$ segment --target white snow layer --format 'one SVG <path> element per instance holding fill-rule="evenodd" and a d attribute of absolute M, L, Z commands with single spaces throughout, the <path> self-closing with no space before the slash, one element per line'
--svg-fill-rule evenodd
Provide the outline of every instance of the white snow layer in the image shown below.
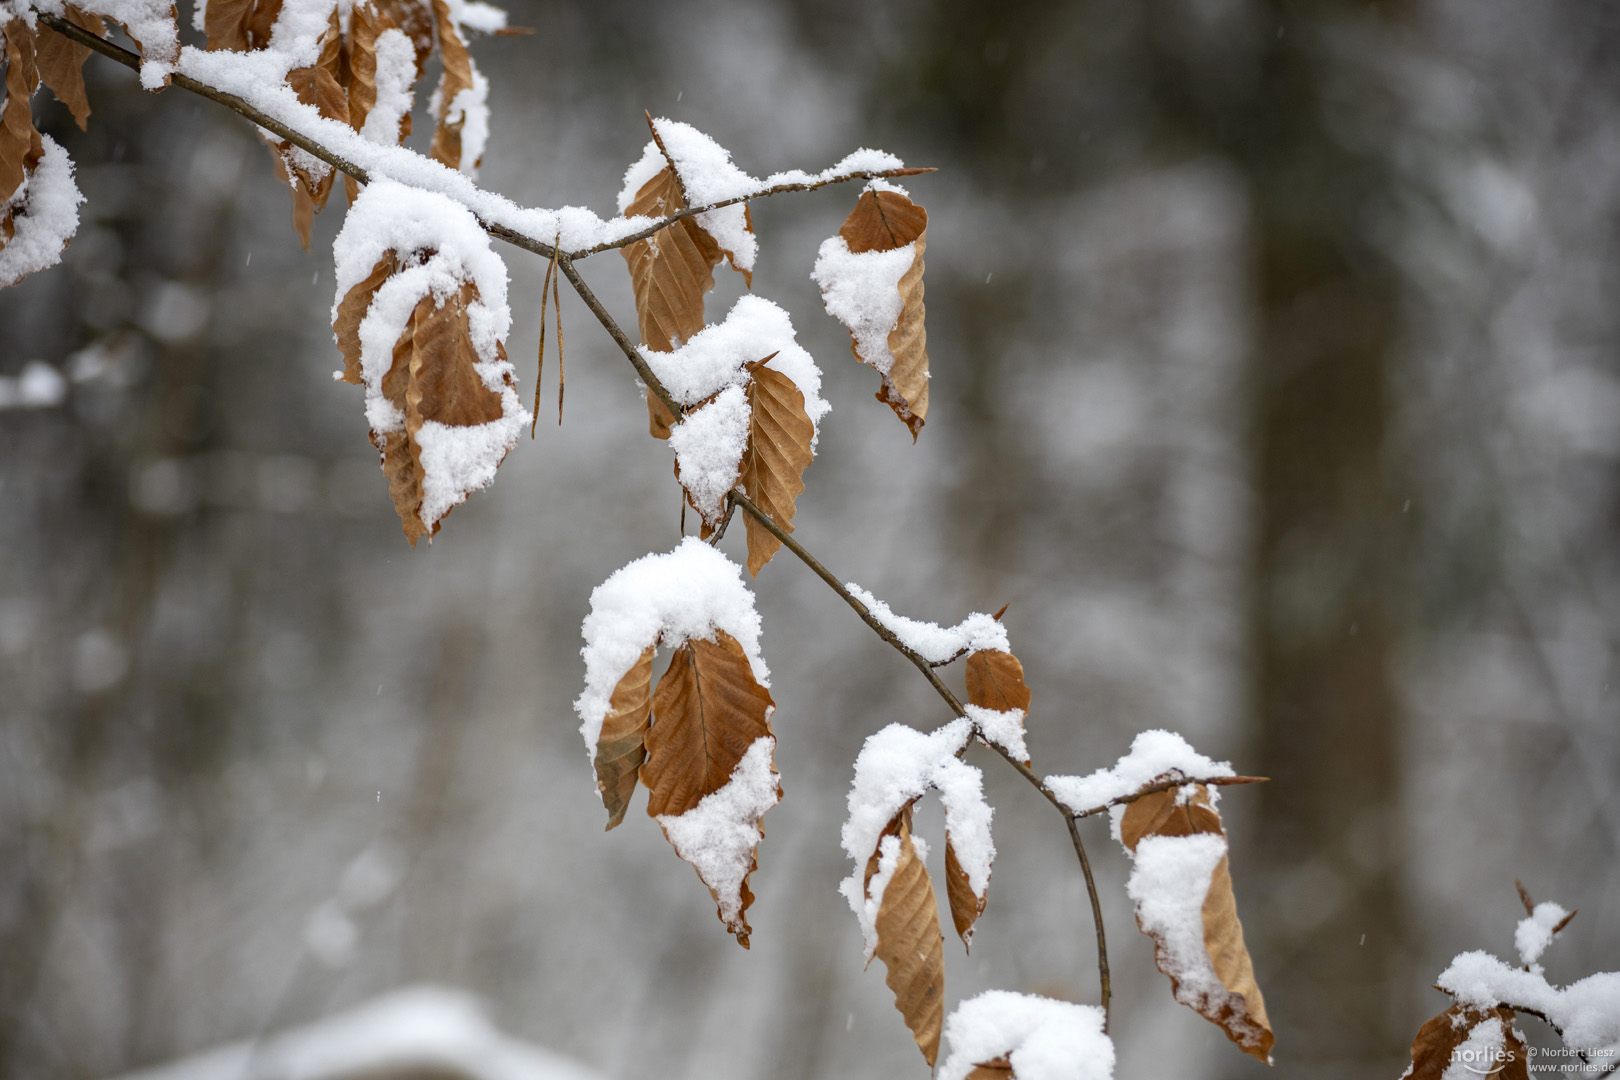
<path fill-rule="evenodd" d="M 460 139 L 461 149 L 459 171 L 475 179 L 489 134 L 489 109 L 488 104 L 489 82 L 469 55 L 468 62 L 473 84 L 458 93 L 445 113 L 444 122 L 451 125 L 462 123 Z"/>
<path fill-rule="evenodd" d="M 806 414 L 819 433 L 820 422 L 832 406 L 821 397 L 821 372 L 808 352 L 798 343 L 788 312 L 767 299 L 749 294 L 740 297 L 720 324 L 709 325 L 673 352 L 656 352 L 643 346 L 640 353 L 678 404 L 685 406 L 696 404 L 730 386 L 743 386 L 749 377 L 745 366 L 775 353 L 768 366 L 789 378 L 804 396 Z"/>
<path fill-rule="evenodd" d="M 470 177 L 412 150 L 364 135 L 338 120 L 322 117 L 315 107 L 301 102 L 284 78 L 290 70 L 315 63 L 333 0 L 286 0 L 269 48 L 248 53 L 205 51 L 189 46 L 180 49 L 177 64 L 145 65 L 160 84 L 169 67 L 221 91 L 231 93 L 363 169 L 373 179 L 385 178 L 448 196 L 474 212 L 480 220 L 549 242 L 555 240 L 569 252 L 619 240 L 656 223 L 648 217 L 603 219 L 587 208 L 570 206 L 553 209 L 521 207 L 502 196 L 479 189 Z M 809 184 L 903 167 L 899 157 L 863 148 L 817 174 L 798 170 L 774 174 L 754 184 L 747 194 L 755 195 L 779 184 Z M 480 3 L 452 3 L 452 17 L 471 30 L 491 30 L 504 16 Z M 167 0 L 103 0 L 97 10 L 133 5 L 161 4 L 167 17 Z M 40 10 L 57 10 L 63 0 L 39 0 Z"/>
<path fill-rule="evenodd" d="M 74 0 L 75 6 L 86 13 L 104 16 L 120 24 L 138 45 L 142 60 L 139 74 L 143 89 L 154 91 L 163 88 L 174 71 L 181 51 L 173 0 Z M 59 0 L 35 0 L 32 7 L 66 18 L 66 4 Z"/>
<path fill-rule="evenodd" d="M 122 1080 L 238 1080 L 246 1076 L 273 1076 L 283 1080 L 338 1080 L 342 1077 L 394 1075 L 452 1075 L 470 1080 L 599 1080 L 600 1074 L 562 1056 L 503 1035 L 488 1020 L 476 999 L 462 991 L 425 986 L 397 991 L 354 1008 L 282 1034 L 226 1045 L 165 1065 L 126 1075 Z"/>
<path fill-rule="evenodd" d="M 1491 1016 L 1473 1024 L 1464 1040 L 1453 1049 L 1450 1059 L 1439 1080 L 1478 1080 L 1482 1076 L 1489 1076 L 1500 1070 L 1506 1042 L 1507 1031 L 1500 1017 Z"/>
<path fill-rule="evenodd" d="M 401 122 L 413 106 L 416 75 L 415 47 L 403 31 L 390 27 L 377 36 L 374 47 L 376 59 L 376 100 L 367 114 L 360 135 L 368 141 L 392 147 L 399 143 Z"/>
<path fill-rule="evenodd" d="M 1551 985 L 1540 972 L 1515 968 L 1480 950 L 1458 954 L 1437 980 L 1438 987 L 1454 996 L 1459 1003 L 1480 1008 L 1493 1008 L 1499 1005 L 1541 1011 L 1562 1034 L 1567 1047 L 1596 1056 L 1600 1064 L 1608 1065 L 1620 1052 L 1620 972 L 1599 972 L 1562 988 Z"/>
<path fill-rule="evenodd" d="M 1018 1080 L 1112 1080 L 1115 1048 L 1103 1029 L 1103 1016 L 1101 1008 L 994 989 L 961 1002 L 945 1020 L 944 1033 L 951 1051 L 939 1068 L 936 1080 L 963 1080 L 978 1065 L 1006 1055 Z"/>
<path fill-rule="evenodd" d="M 769 671 L 759 652 L 760 620 L 739 566 L 714 548 L 694 537 L 687 537 L 670 553 L 645 555 L 618 570 L 594 590 L 583 627 L 586 687 L 574 704 L 592 762 L 614 688 L 648 646 L 659 642 L 672 649 L 692 638 L 713 639 L 715 630 L 724 630 L 743 648 L 757 682 L 769 687 Z"/>
<path fill-rule="evenodd" d="M 1029 755 L 1025 741 L 1025 712 L 1018 709 L 999 711 L 971 704 L 964 704 L 964 709 L 977 730 L 987 741 L 1002 748 L 1019 761 L 1029 762 Z"/>
<path fill-rule="evenodd" d="M 772 763 L 775 739 L 764 736 L 757 738 L 737 764 L 725 786 L 701 799 L 698 805 L 680 815 L 659 815 L 658 821 L 680 858 L 692 864 L 705 884 L 715 893 L 720 917 L 731 928 L 740 925 L 742 916 L 741 887 L 753 867 L 754 853 L 760 840 L 762 816 L 781 799 L 778 775 Z"/>
<path fill-rule="evenodd" d="M 869 857 L 896 838 L 881 835 L 903 806 L 932 789 L 939 791 L 945 812 L 948 839 L 976 897 L 984 898 L 995 853 L 991 832 L 992 809 L 984 799 L 981 771 L 955 757 L 974 732 L 970 721 L 959 718 L 928 734 L 899 724 L 891 724 L 868 738 L 855 761 L 855 774 L 847 801 L 849 815 L 842 829 L 842 846 L 854 863 L 853 873 L 839 886 L 860 921 L 867 958 L 871 958 L 877 944 L 876 917 L 888 879 L 880 873 L 869 883 L 862 882 Z M 915 841 L 920 857 L 925 850 L 920 840 Z"/>
<path fill-rule="evenodd" d="M 498 345 L 510 331 L 506 268 L 471 212 L 448 197 L 385 180 L 375 180 L 364 189 L 350 209 L 334 245 L 336 287 L 332 318 L 350 289 L 367 277 L 386 252 L 395 251 L 405 265 L 378 289 L 358 329 L 368 422 L 379 435 L 403 428 L 405 414 L 384 395 L 382 382 L 393 363 L 393 349 L 420 300 L 431 295 L 440 305 L 457 296 L 466 282 L 477 286 L 480 299 L 468 306 L 469 339 L 479 359 L 474 368 L 486 388 L 502 398 L 502 416 L 483 425 L 454 426 L 428 420 L 418 433 L 424 477 L 420 519 L 428 528 L 473 491 L 487 485 L 531 418 L 505 377 L 513 371 L 512 363 L 501 358 Z"/>
<path fill-rule="evenodd" d="M 895 614 L 888 604 L 851 581 L 844 586 L 866 606 L 872 616 L 911 650 L 931 662 L 943 662 L 965 651 L 992 650 L 1011 651 L 1005 627 L 990 614 L 973 612 L 956 626 L 947 628 L 932 623 Z"/>
<path fill-rule="evenodd" d="M 750 409 L 744 388 L 732 385 L 720 393 L 711 403 L 688 415 L 671 429 L 668 441 L 676 456 L 681 481 L 703 519 L 713 525 L 719 521 L 724 498 L 737 483 L 749 433 Z"/>
<path fill-rule="evenodd" d="M 1160 777 L 1177 771 L 1189 778 L 1229 777 L 1236 775 L 1228 762 L 1215 762 L 1199 753 L 1179 734 L 1159 729 L 1151 729 L 1137 734 L 1128 753 L 1111 767 L 1099 770 L 1085 777 L 1067 776 L 1047 776 L 1045 783 L 1070 810 L 1076 813 L 1095 808 L 1134 793 Z M 1213 804 L 1217 794 L 1212 788 L 1210 795 Z"/>
<path fill-rule="evenodd" d="M 1215 869 L 1228 850 L 1224 837 L 1210 832 L 1177 837 L 1145 836 L 1136 848 L 1132 872 L 1126 886 L 1142 930 L 1156 938 L 1156 950 L 1162 967 L 1170 969 L 1177 981 L 1175 999 L 1207 1015 L 1206 1002 L 1217 1006 L 1229 996 L 1205 948 L 1202 909 Z"/>
<path fill-rule="evenodd" d="M 1525 966 L 1534 968 L 1542 955 L 1553 939 L 1554 929 L 1570 914 L 1561 906 L 1551 901 L 1535 905 L 1533 912 L 1517 924 L 1515 935 L 1515 945 Z"/>
<path fill-rule="evenodd" d="M 775 174 L 762 180 L 753 177 L 733 163 L 730 153 L 715 140 L 690 125 L 660 117 L 652 122 L 681 182 L 689 206 L 700 207 L 738 199 L 730 205 L 696 215 L 697 222 L 727 254 L 735 270 L 752 271 L 757 254 L 757 240 L 748 226 L 744 201 L 769 188 L 785 184 L 812 184 L 852 173 L 885 171 L 903 167 L 899 159 L 885 152 L 862 149 L 821 173 L 811 174 L 798 170 Z M 654 141 L 647 142 L 642 157 L 627 170 L 618 200 L 619 213 L 624 214 L 642 186 L 665 167 L 665 158 Z"/>
<path fill-rule="evenodd" d="M 479 0 L 450 0 L 449 7 L 451 17 L 461 29 L 484 34 L 493 34 L 507 27 L 508 15 L 504 10 Z"/>
<path fill-rule="evenodd" d="M 898 322 L 905 306 L 897 285 L 916 259 L 916 242 L 888 251 L 851 252 L 842 235 L 836 235 L 822 242 L 811 277 L 821 289 L 826 310 L 850 330 L 860 357 L 887 378 L 892 370 L 894 359 L 887 338 Z"/>
<path fill-rule="evenodd" d="M 9 208 L 13 209 L 14 236 L 0 250 L 0 287 L 8 286 L 35 272 L 57 265 L 67 244 L 76 232 L 79 222 L 78 206 L 85 200 L 75 183 L 73 163 L 64 149 L 48 135 L 41 135 L 43 156 L 6 203 L 0 206 L 0 213 Z"/>

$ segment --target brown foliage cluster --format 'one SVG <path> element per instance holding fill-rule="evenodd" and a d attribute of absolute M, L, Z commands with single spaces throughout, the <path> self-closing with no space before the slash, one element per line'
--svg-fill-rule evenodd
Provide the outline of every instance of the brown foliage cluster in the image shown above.
<path fill-rule="evenodd" d="M 769 691 L 757 681 L 741 644 L 723 630 L 715 630 L 713 640 L 691 639 L 678 645 L 655 688 L 650 677 L 656 645 L 649 645 L 615 687 L 598 743 L 595 765 L 599 790 L 609 814 L 608 830 L 621 823 L 638 781 L 648 790 L 647 813 L 653 818 L 680 817 L 728 785 L 743 758 L 759 739 L 774 739 L 769 720 L 775 706 Z M 753 898 L 744 874 L 738 913 L 728 921 L 722 905 L 721 917 L 742 946 L 748 947 L 750 928 L 745 917 Z M 717 883 L 705 881 L 715 894 Z"/>
<path fill-rule="evenodd" d="M 1203 946 L 1206 957 L 1225 993 L 1203 995 L 1194 1002 L 1176 994 L 1219 1027 L 1245 1052 L 1269 1063 L 1274 1039 L 1237 912 L 1228 859 L 1223 854 L 1213 873 L 1202 906 Z M 1220 817 L 1211 803 L 1207 786 L 1198 783 L 1190 799 L 1179 788 L 1152 792 L 1128 804 L 1120 825 L 1121 841 L 1133 853 L 1146 837 L 1183 837 L 1204 834 L 1226 837 Z M 1142 927 L 1155 938 L 1157 967 L 1170 978 L 1174 994 L 1188 973 L 1184 958 L 1176 955 L 1163 938 Z"/>
<path fill-rule="evenodd" d="M 317 64 L 289 71 L 286 80 L 303 103 L 315 107 L 322 116 L 361 131 L 377 100 L 377 39 L 390 28 L 402 31 L 415 47 L 414 85 L 437 48 L 442 68 L 438 90 L 438 120 L 429 156 L 451 168 L 474 173 L 479 161 L 464 162 L 461 137 L 466 114 L 453 108 L 458 95 L 474 86 L 475 70 L 470 54 L 445 0 L 361 0 L 353 8 L 345 28 L 335 8 L 321 43 Z M 282 0 L 211 0 L 204 16 L 209 51 L 253 52 L 270 47 Z M 295 150 L 290 142 L 266 135 L 278 178 L 289 185 L 293 199 L 293 223 L 306 249 L 313 216 L 325 206 L 338 173 L 330 165 Z M 410 114 L 401 117 L 398 140 L 410 134 Z M 352 178 L 344 178 L 351 203 L 357 190 Z"/>

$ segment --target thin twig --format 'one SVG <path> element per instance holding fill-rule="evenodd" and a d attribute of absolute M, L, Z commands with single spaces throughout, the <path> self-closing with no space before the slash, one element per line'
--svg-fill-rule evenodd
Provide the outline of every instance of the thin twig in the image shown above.
<path fill-rule="evenodd" d="M 1198 784 L 1210 786 L 1230 786 L 1266 782 L 1270 778 L 1245 776 L 1223 777 L 1206 778 L 1190 777 L 1173 778 L 1153 783 L 1133 793 L 1116 798 L 1098 806 L 1071 814 L 1077 820 L 1102 813 L 1114 806 L 1132 803 L 1149 795 L 1178 788 L 1190 784 Z"/>
<path fill-rule="evenodd" d="M 259 125 L 362 183 L 369 183 L 368 174 L 363 168 L 341 157 L 307 136 L 257 109 L 241 98 L 217 89 L 179 72 L 169 76 L 173 84 L 230 108 Z M 138 55 L 83 29 L 68 21 L 46 12 L 37 12 L 38 19 L 54 31 L 133 70 L 139 71 L 142 61 Z"/>
<path fill-rule="evenodd" d="M 728 492 L 725 512 L 720 522 L 711 534 L 707 542 L 712 546 L 717 546 L 723 538 L 737 508 L 737 504 Z"/>
<path fill-rule="evenodd" d="M 745 195 L 737 196 L 699 206 L 680 209 L 659 220 L 653 225 L 617 240 L 607 241 L 569 253 L 576 259 L 624 247 L 649 237 L 683 219 L 752 200 L 790 192 L 812 191 L 827 186 L 857 180 L 906 177 L 937 171 L 930 167 L 904 167 L 887 170 L 863 170 L 846 173 L 811 182 L 791 182 L 774 185 Z"/>
<path fill-rule="evenodd" d="M 914 664 L 957 718 L 967 718 L 966 710 L 952 691 L 944 685 L 928 660 L 907 645 L 886 626 L 815 557 L 787 531 L 738 489 L 730 493 L 733 504 L 748 513 L 821 579 L 879 636 Z M 1003 748 L 983 738 L 1064 816 L 1085 879 L 1097 936 L 1100 995 L 1106 1031 L 1109 1017 L 1111 986 L 1100 900 L 1084 846 L 1069 809 L 1029 767 L 1016 760 Z M 676 417 L 683 410 L 653 374 L 644 357 L 581 278 L 569 255 L 562 255 L 559 264 L 583 300 L 642 377 L 649 390 Z"/>
<path fill-rule="evenodd" d="M 668 407 L 673 415 L 680 416 L 682 411 L 635 346 L 628 338 L 573 266 L 571 255 L 563 254 L 559 256 L 559 266 L 589 310 L 596 316 L 630 362 L 650 392 Z"/>
<path fill-rule="evenodd" d="M 753 517 L 838 594 L 877 634 L 914 664 L 957 717 L 966 717 L 966 710 L 952 691 L 942 683 L 930 662 L 908 646 L 874 616 L 866 605 L 856 597 L 822 564 L 783 528 L 741 492 L 732 492 L 736 504 Z M 1064 816 L 1085 879 L 1097 936 L 1100 994 L 1105 1032 L 1108 1026 L 1111 985 L 1100 899 L 1084 845 L 1069 809 L 1029 766 L 1018 760 L 1003 747 L 981 737 L 981 741 L 992 748 Z"/>
<path fill-rule="evenodd" d="M 581 259 L 642 240 L 683 219 L 740 203 L 790 192 L 807 191 L 854 180 L 905 177 L 937 171 L 927 167 L 904 167 L 887 170 L 860 170 L 815 181 L 777 184 L 748 194 L 674 212 L 641 231 L 613 241 L 607 241 L 567 254 L 570 259 Z M 169 77 L 172 84 L 221 104 L 364 184 L 370 181 L 367 170 L 332 151 L 319 142 L 258 109 L 240 97 L 218 89 L 177 71 Z M 141 66 L 140 56 L 50 13 L 38 12 L 38 18 L 49 28 L 137 72 Z M 481 225 L 491 236 L 551 260 L 555 246 L 498 223 L 478 218 Z"/>

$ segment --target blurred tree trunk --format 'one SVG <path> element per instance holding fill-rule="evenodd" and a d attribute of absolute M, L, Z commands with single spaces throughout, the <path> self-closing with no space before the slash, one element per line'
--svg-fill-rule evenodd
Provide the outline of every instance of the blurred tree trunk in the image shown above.
<path fill-rule="evenodd" d="M 1251 765 L 1274 780 L 1262 790 L 1254 861 L 1264 870 L 1247 923 L 1278 1038 L 1277 1057 L 1318 1077 L 1399 1071 L 1409 1037 L 1396 1004 L 1415 974 L 1407 972 L 1394 824 L 1400 774 L 1397 703 L 1390 683 L 1399 594 L 1406 558 L 1399 466 L 1386 453 L 1399 281 L 1369 237 L 1370 211 L 1392 181 L 1377 152 L 1352 147 L 1331 122 L 1335 100 L 1353 101 L 1360 123 L 1383 112 L 1370 51 L 1384 45 L 1386 11 L 1362 3 L 1273 1 L 1253 12 L 1253 70 L 1243 79 L 1199 69 L 1200 63 L 1231 64 L 1230 56 L 1189 56 L 1186 48 L 1155 47 L 1156 86 L 1172 129 L 1223 152 L 1249 179 L 1257 312 L 1251 373 L 1259 518 L 1251 618 L 1257 720 Z M 1165 4 L 1156 11 L 1156 45 L 1186 13 Z M 1372 130 L 1373 147 L 1388 133 Z"/>

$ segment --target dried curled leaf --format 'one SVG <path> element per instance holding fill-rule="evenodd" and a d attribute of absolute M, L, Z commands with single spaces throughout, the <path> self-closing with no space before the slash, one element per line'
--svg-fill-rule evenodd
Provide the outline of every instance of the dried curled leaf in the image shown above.
<path fill-rule="evenodd" d="M 934 890 L 912 834 L 910 802 L 891 823 L 867 867 L 867 886 L 891 864 L 892 871 L 882 889 L 882 898 L 876 918 L 877 942 L 875 954 L 887 967 L 886 982 L 895 996 L 895 1002 L 930 1068 L 937 1058 L 944 1015 L 944 975 L 943 942 Z M 892 861 L 879 856 L 892 837 L 895 841 Z"/>
<path fill-rule="evenodd" d="M 947 894 L 954 926 L 965 948 L 969 948 L 977 919 L 984 913 L 988 897 L 976 895 L 956 853 L 955 845 L 947 832 L 945 867 Z"/>
<path fill-rule="evenodd" d="M 651 672 L 655 646 L 649 645 L 636 662 L 619 681 L 613 692 L 598 740 L 594 764 L 600 793 L 609 814 L 608 830 L 621 823 L 635 789 L 646 754 L 645 743 L 651 716 Z"/>
<path fill-rule="evenodd" d="M 463 134 L 467 117 L 467 105 L 462 95 L 476 93 L 475 68 L 466 45 L 461 37 L 446 0 L 432 0 L 432 10 L 439 43 L 442 70 L 436 96 L 438 101 L 437 123 L 429 155 L 450 168 L 470 174 L 476 172 L 481 154 L 475 153 L 472 161 L 466 160 L 463 144 Z"/>
<path fill-rule="evenodd" d="M 41 24 L 43 31 L 36 39 L 36 61 L 40 79 L 71 112 L 80 129 L 85 130 L 90 110 L 81 67 L 92 50 Z M 87 14 L 69 3 L 66 7 L 66 18 L 76 26 L 98 36 L 104 33 L 105 23 L 100 17 Z"/>
<path fill-rule="evenodd" d="M 369 275 L 350 289 L 338 306 L 333 328 L 344 362 L 341 380 L 356 385 L 363 384 L 361 369 L 361 345 L 359 337 L 359 327 L 377 291 L 399 266 L 394 253 L 390 251 L 377 261 Z"/>
<path fill-rule="evenodd" d="M 1421 1027 L 1411 1046 L 1411 1065 L 1405 1080 L 1440 1080 L 1448 1070 L 1459 1064 L 1467 1075 L 1488 1076 L 1496 1080 L 1529 1080 L 1527 1047 L 1513 1030 L 1514 1012 L 1509 1008 L 1475 1009 L 1458 1004 L 1432 1018 Z"/>
<path fill-rule="evenodd" d="M 1022 740 L 1023 717 L 1027 715 L 1032 695 L 1025 681 L 1021 662 L 1010 652 L 999 650 L 978 650 L 968 656 L 965 666 L 965 681 L 969 704 L 1000 713 L 1018 713 L 1020 718 L 1003 718 L 1017 737 L 1004 737 L 998 732 L 996 742 L 1013 746 L 1015 755 Z"/>
<path fill-rule="evenodd" d="M 208 51 L 251 51 L 263 49 L 268 45 L 273 27 L 281 9 L 282 0 L 209 0 L 203 17 Z"/>
<path fill-rule="evenodd" d="M 430 4 L 424 0 L 376 0 L 379 11 L 411 40 L 416 54 L 417 73 L 418 78 L 434 48 L 435 14 Z M 409 134 L 408 128 L 404 133 Z"/>
<path fill-rule="evenodd" d="M 746 495 L 785 531 L 792 532 L 797 497 L 804 489 L 802 474 L 812 461 L 811 442 L 815 430 L 806 412 L 803 394 L 789 377 L 764 365 L 755 369 L 747 389 L 750 412 L 750 429 L 739 478 Z M 755 576 L 781 546 L 781 542 L 750 515 L 746 520 L 749 571 Z"/>
<path fill-rule="evenodd" d="M 1220 818 L 1210 803 L 1207 786 L 1198 783 L 1188 798 L 1180 787 L 1148 794 L 1128 804 L 1120 825 L 1121 840 L 1137 857 L 1128 890 L 1135 901 L 1139 926 L 1154 939 L 1156 964 L 1171 980 L 1173 996 L 1222 1028 L 1244 1052 L 1268 1063 L 1274 1039 L 1238 917 Z M 1180 844 L 1204 837 L 1218 838 L 1218 845 L 1201 844 L 1198 855 L 1215 858 L 1200 905 L 1198 896 L 1173 896 L 1181 886 L 1198 883 L 1187 871 L 1189 861 Z M 1201 922 L 1201 933 L 1177 920 L 1190 914 Z M 1170 909 L 1191 900 L 1194 912 Z M 1176 843 L 1175 850 L 1154 846 Z"/>
<path fill-rule="evenodd" d="M 5 206 L 14 196 L 28 174 L 34 170 L 43 156 L 43 145 L 40 134 L 34 126 L 29 100 L 40 81 L 35 59 L 35 34 L 22 19 L 11 19 L 4 26 L 6 64 L 4 105 L 0 109 L 0 206 Z M 3 215 L 5 239 L 11 236 L 11 211 L 9 206 Z"/>
<path fill-rule="evenodd" d="M 723 256 L 717 242 L 691 218 L 685 218 L 645 239 L 625 246 L 622 250 L 631 278 L 642 344 L 653 351 L 670 352 L 704 328 L 704 294 L 715 286 L 712 270 Z M 642 186 L 626 210 L 626 216 L 665 217 L 687 206 L 683 190 L 674 170 L 667 166 Z M 649 428 L 653 437 L 666 438 L 675 419 L 655 396 L 648 394 Z"/>
<path fill-rule="evenodd" d="M 36 35 L 23 19 L 11 19 L 2 24 L 5 65 L 5 96 L 0 108 L 0 287 L 8 286 L 35 272 L 56 265 L 78 226 L 77 206 L 84 200 L 73 180 L 71 162 L 64 148 L 34 128 L 29 98 L 41 83 L 36 64 Z"/>
<path fill-rule="evenodd" d="M 897 285 L 902 304 L 899 317 L 885 339 L 887 357 L 868 346 L 864 351 L 858 335 L 852 340 L 852 350 L 857 358 L 877 369 L 884 379 L 876 398 L 890 406 L 916 438 L 925 422 L 929 397 L 929 371 L 926 343 L 923 275 L 927 212 L 898 191 L 870 188 L 863 193 L 839 233 L 851 254 L 894 251 L 912 245 L 914 258 Z"/>
<path fill-rule="evenodd" d="M 646 757 L 640 768 L 641 781 L 649 788 L 648 815 L 656 817 L 678 855 L 693 864 L 715 898 L 719 917 L 746 949 L 750 931 L 745 915 L 753 899 L 747 881 L 756 865 L 757 844 L 763 836 L 762 814 L 781 797 L 770 755 L 774 742 L 768 720 L 775 707 L 768 690 L 756 680 L 746 654 L 735 638 L 717 628 L 714 640 L 690 639 L 679 647 L 652 695 L 653 725 L 645 737 Z"/>
<path fill-rule="evenodd" d="M 651 816 L 681 814 L 726 784 L 740 760 L 757 739 L 771 735 L 768 719 L 775 706 L 768 690 L 757 682 L 743 648 L 727 632 L 716 630 L 716 640 L 692 639 L 676 650 L 651 699 L 655 724 L 646 740 L 648 756 L 640 775 L 650 792 L 648 812 Z"/>
<path fill-rule="evenodd" d="M 1027 713 L 1032 696 L 1025 682 L 1021 662 L 1011 653 L 999 650 L 977 650 L 967 657 L 965 676 L 967 694 L 972 704 L 1000 712 L 1017 710 Z"/>
<path fill-rule="evenodd" d="M 977 1064 L 964 1080 L 1012 1080 L 1015 1074 L 1009 1058 L 1004 1055 L 992 1060 Z"/>
<path fill-rule="evenodd" d="M 308 251 L 315 208 L 310 191 L 290 170 L 284 149 L 278 149 L 277 144 L 266 142 L 273 161 L 273 167 L 277 180 L 288 186 L 292 200 L 292 220 L 303 249 Z"/>
<path fill-rule="evenodd" d="M 383 465 L 390 482 L 390 492 L 408 540 L 414 548 L 417 538 L 438 532 L 443 514 L 427 525 L 422 516 L 426 471 L 423 466 L 420 434 L 428 421 L 453 427 L 468 427 L 492 422 L 503 418 L 502 396 L 487 388 L 474 366 L 479 359 L 470 336 L 468 305 L 479 300 L 478 288 L 469 283 L 441 306 L 431 294 L 420 299 L 395 347 L 392 366 L 382 381 L 383 394 L 405 415 L 404 429 L 372 435 L 383 455 Z M 498 359 L 505 360 L 504 347 L 497 343 Z"/>

